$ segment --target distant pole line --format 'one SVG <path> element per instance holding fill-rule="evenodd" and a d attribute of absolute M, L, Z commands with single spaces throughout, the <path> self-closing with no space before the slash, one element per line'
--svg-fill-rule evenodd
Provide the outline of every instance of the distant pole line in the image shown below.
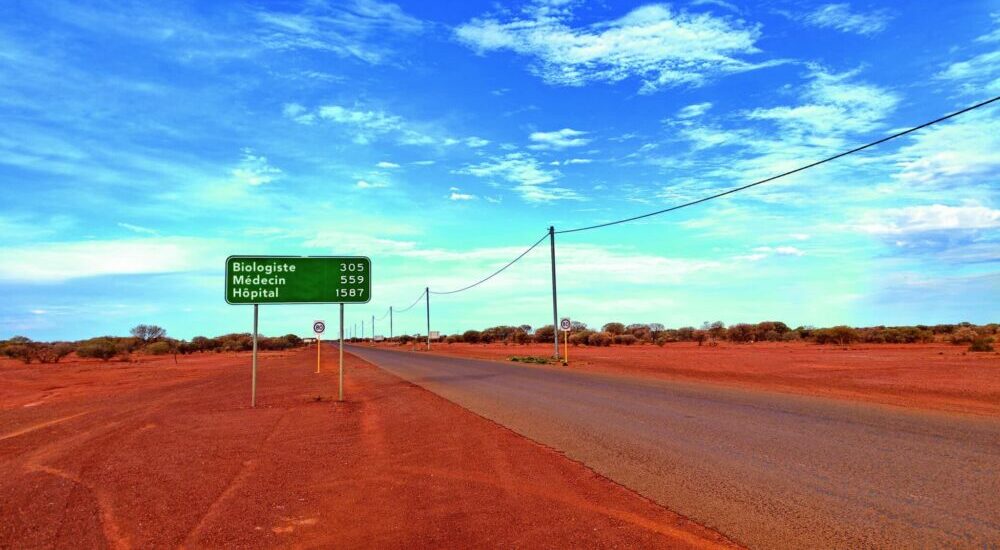
<path fill-rule="evenodd" d="M 807 170 L 888 142 L 1000 101 L 1000 96 L 996 96 L 940 117 L 808 164 L 748 184 L 667 208 L 630 217 L 597 224 L 556 231 L 552 225 L 545 234 L 523 252 L 502 267 L 476 282 L 464 287 L 448 291 L 431 291 L 428 286 L 409 307 L 395 310 L 396 314 L 405 312 L 415 307 L 422 299 L 427 298 L 427 324 L 428 336 L 427 347 L 430 348 L 430 339 L 429 298 L 430 294 L 445 295 L 460 293 L 478 286 L 492 279 L 523 258 L 547 238 L 550 240 L 553 308 L 553 321 L 555 357 L 559 357 L 558 340 L 558 316 L 554 235 L 587 231 L 612 226 L 668 213 L 733 194 Z M 388 313 L 390 317 L 390 339 L 392 332 L 392 323 L 393 307 L 391 305 Z"/>

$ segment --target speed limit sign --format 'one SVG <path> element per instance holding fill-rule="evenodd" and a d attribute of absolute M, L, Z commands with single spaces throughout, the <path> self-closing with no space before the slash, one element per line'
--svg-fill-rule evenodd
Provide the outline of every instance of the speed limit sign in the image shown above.
<path fill-rule="evenodd" d="M 565 317 L 560 319 L 560 329 L 563 331 L 570 331 L 572 324 L 571 326 L 571 321 L 569 317 Z"/>
<path fill-rule="evenodd" d="M 314 333 L 318 335 L 323 334 L 325 330 L 325 324 L 323 320 L 314 321 L 313 328 Z"/>

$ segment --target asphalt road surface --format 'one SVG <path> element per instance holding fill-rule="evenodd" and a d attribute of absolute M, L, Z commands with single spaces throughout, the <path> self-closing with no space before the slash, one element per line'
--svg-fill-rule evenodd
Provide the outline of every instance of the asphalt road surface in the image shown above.
<path fill-rule="evenodd" d="M 1000 545 L 1000 421 L 995 419 L 899 409 L 883 406 L 698 384 L 579 372 L 563 367 L 540 367 L 355 347 L 348 351 L 382 368 L 587 465 L 595 471 L 741 543 L 756 548 L 910 548 L 943 547 L 994 548 Z"/>

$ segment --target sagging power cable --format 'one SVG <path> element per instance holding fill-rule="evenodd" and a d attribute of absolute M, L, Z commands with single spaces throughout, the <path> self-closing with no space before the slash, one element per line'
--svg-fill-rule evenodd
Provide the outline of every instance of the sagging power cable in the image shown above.
<path fill-rule="evenodd" d="M 560 234 L 578 232 L 596 229 L 638 220 L 670 212 L 705 202 L 738 192 L 791 175 L 864 150 L 898 138 L 985 106 L 1000 100 L 1000 95 L 981 102 L 933 120 L 893 134 L 863 145 L 797 168 L 745 185 L 679 205 L 652 212 L 614 221 L 576 228 L 557 231 L 555 233 Z"/>
<path fill-rule="evenodd" d="M 547 231 L 542 237 L 523 252 L 515 258 L 505 265 L 488 276 L 476 282 L 465 287 L 454 290 L 438 292 L 439 291 L 430 291 L 431 294 L 440 295 L 445 295 L 459 293 L 473 288 L 481 284 L 486 282 L 502 272 L 520 260 L 545 240 L 550 235 Z"/>
<path fill-rule="evenodd" d="M 407 308 L 395 310 L 396 313 L 402 313 L 407 311 L 411 309 L 419 303 L 425 297 L 426 291 L 422 291 L 416 300 L 409 306 Z"/>

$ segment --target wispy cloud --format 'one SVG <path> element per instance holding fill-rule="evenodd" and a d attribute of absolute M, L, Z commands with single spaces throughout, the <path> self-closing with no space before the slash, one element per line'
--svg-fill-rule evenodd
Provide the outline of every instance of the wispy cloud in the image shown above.
<path fill-rule="evenodd" d="M 534 143 L 528 148 L 537 149 L 562 149 L 587 145 L 591 141 L 589 138 L 583 137 L 588 133 L 570 128 L 564 128 L 559 130 L 546 132 L 533 132 L 529 135 L 529 139 Z"/>
<path fill-rule="evenodd" d="M 222 250 L 213 242 L 197 239 L 175 238 L 137 238 L 131 239 L 67 242 L 38 243 L 27 246 L 14 246 L 0 247 L 0 255 L 11 260 L 0 264 L 0 281 L 10 281 L 32 283 L 48 283 L 80 278 L 110 275 L 130 275 L 177 272 L 205 268 L 213 257 L 224 257 Z"/>
<path fill-rule="evenodd" d="M 158 231 L 148 228 L 128 223 L 122 222 L 118 222 L 117 226 L 132 232 L 135 233 L 150 235 L 159 235 Z"/>
<path fill-rule="evenodd" d="M 665 4 L 652 4 L 637 8 L 621 18 L 580 27 L 569 26 L 572 19 L 569 9 L 541 7 L 529 11 L 529 17 L 504 21 L 493 17 L 476 18 L 456 28 L 456 35 L 459 41 L 481 53 L 500 50 L 509 50 L 533 59 L 529 69 L 551 85 L 578 86 L 591 82 L 618 82 L 631 78 L 642 80 L 641 93 L 649 93 L 667 87 L 681 85 L 698 85 L 723 75 L 747 71 L 774 64 L 774 62 L 752 62 L 744 58 L 760 53 L 756 43 L 761 34 L 760 27 L 736 20 L 705 13 L 697 14 L 674 10 Z"/>
<path fill-rule="evenodd" d="M 538 160 L 526 153 L 510 153 L 501 157 L 495 157 L 485 162 L 469 166 L 455 172 L 478 177 L 504 181 L 514 184 L 512 190 L 520 194 L 523 199 L 529 202 L 547 202 L 557 200 L 579 200 L 583 198 L 576 191 L 552 184 L 563 175 L 558 171 L 544 168 Z"/>
<path fill-rule="evenodd" d="M 997 46 L 1000 42 L 1000 12 L 993 15 L 992 19 L 995 28 L 991 33 L 978 37 L 975 41 L 975 46 L 982 44 L 986 46 L 985 50 L 978 54 L 963 60 L 950 62 L 941 72 L 934 76 L 939 80 L 954 83 L 958 83 L 965 94 L 977 96 L 1000 93 L 1000 50 Z"/>
<path fill-rule="evenodd" d="M 256 17 L 260 24 L 259 41 L 268 48 L 287 50 L 300 49 L 328 51 L 345 58 L 351 58 L 372 64 L 380 63 L 393 52 L 385 46 L 393 36 L 418 34 L 426 28 L 422 21 L 406 13 L 396 4 L 379 2 L 372 0 L 356 0 L 352 2 L 339 2 L 335 3 L 317 2 L 306 3 L 301 11 L 292 12 L 265 10 L 257 11 Z"/>
<path fill-rule="evenodd" d="M 249 148 L 243 148 L 243 158 L 239 166 L 231 171 L 234 180 L 238 183 L 253 186 L 258 186 L 272 182 L 283 174 L 282 170 L 269 164 L 268 159 L 264 156 L 255 154 L 253 150 Z"/>
<path fill-rule="evenodd" d="M 381 161 L 376 164 L 377 168 L 389 169 L 393 169 L 400 168 L 400 165 L 396 163 L 387 161 Z"/>
<path fill-rule="evenodd" d="M 848 3 L 824 4 L 802 18 L 808 24 L 819 27 L 836 29 L 842 32 L 866 35 L 872 35 L 883 31 L 888 25 L 892 18 L 886 10 L 878 10 L 867 12 L 853 11 Z"/>
<path fill-rule="evenodd" d="M 713 105 L 711 102 L 703 102 L 686 106 L 678 112 L 677 117 L 682 119 L 686 119 L 698 117 L 706 113 Z"/>
<path fill-rule="evenodd" d="M 388 184 L 383 182 L 370 182 L 366 180 L 360 180 L 356 182 L 355 187 L 362 189 L 375 189 L 384 188 L 388 187 Z"/>
<path fill-rule="evenodd" d="M 468 201 L 475 200 L 477 197 L 474 195 L 460 192 L 461 190 L 453 187 L 450 191 L 449 200 L 454 201 Z"/>
<path fill-rule="evenodd" d="M 1000 210 L 979 205 L 959 206 L 950 206 L 939 204 L 931 205 L 884 209 L 867 214 L 867 219 L 857 226 L 861 231 L 872 234 L 895 235 L 911 233 L 938 231 L 1000 229 Z"/>

